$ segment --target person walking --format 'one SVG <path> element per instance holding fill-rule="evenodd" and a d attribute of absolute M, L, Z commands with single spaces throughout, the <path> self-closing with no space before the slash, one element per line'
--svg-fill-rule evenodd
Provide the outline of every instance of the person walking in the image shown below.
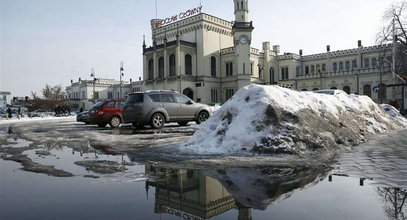
<path fill-rule="evenodd" d="M 7 110 L 8 116 L 8 118 L 12 118 L 12 111 L 10 107 L 9 106 Z"/>

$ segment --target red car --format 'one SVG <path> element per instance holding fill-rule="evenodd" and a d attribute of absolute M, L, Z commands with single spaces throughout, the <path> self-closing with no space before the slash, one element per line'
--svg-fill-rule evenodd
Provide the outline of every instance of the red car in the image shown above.
<path fill-rule="evenodd" d="M 114 99 L 110 100 L 97 102 L 89 111 L 89 119 L 91 124 L 96 124 L 100 127 L 104 127 L 108 124 L 113 128 L 115 128 L 119 126 L 123 120 L 122 116 L 124 104 L 125 104 L 125 100 L 118 99 Z"/>

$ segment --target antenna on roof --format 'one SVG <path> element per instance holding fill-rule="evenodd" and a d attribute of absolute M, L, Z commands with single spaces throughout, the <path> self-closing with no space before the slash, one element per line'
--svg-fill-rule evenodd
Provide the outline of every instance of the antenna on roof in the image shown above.
<path fill-rule="evenodd" d="M 157 0 L 155 2 L 156 18 L 157 20 L 158 18 L 158 7 Z"/>

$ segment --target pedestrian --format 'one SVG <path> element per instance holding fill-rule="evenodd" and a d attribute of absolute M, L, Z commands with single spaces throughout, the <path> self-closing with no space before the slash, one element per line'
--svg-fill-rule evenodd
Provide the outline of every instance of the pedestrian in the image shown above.
<path fill-rule="evenodd" d="M 18 112 L 17 117 L 20 118 L 21 118 L 22 114 L 21 109 L 21 107 L 18 107 L 18 111 L 17 114 Z"/>
<path fill-rule="evenodd" d="M 12 118 L 12 111 L 10 107 L 9 106 L 7 110 L 8 116 L 8 118 Z"/>

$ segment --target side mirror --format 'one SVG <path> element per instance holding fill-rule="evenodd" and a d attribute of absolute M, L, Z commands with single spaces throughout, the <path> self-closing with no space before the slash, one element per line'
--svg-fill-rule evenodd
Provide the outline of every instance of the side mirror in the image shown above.
<path fill-rule="evenodd" d="M 188 105 L 192 105 L 193 103 L 193 101 L 189 100 L 185 103 Z"/>

